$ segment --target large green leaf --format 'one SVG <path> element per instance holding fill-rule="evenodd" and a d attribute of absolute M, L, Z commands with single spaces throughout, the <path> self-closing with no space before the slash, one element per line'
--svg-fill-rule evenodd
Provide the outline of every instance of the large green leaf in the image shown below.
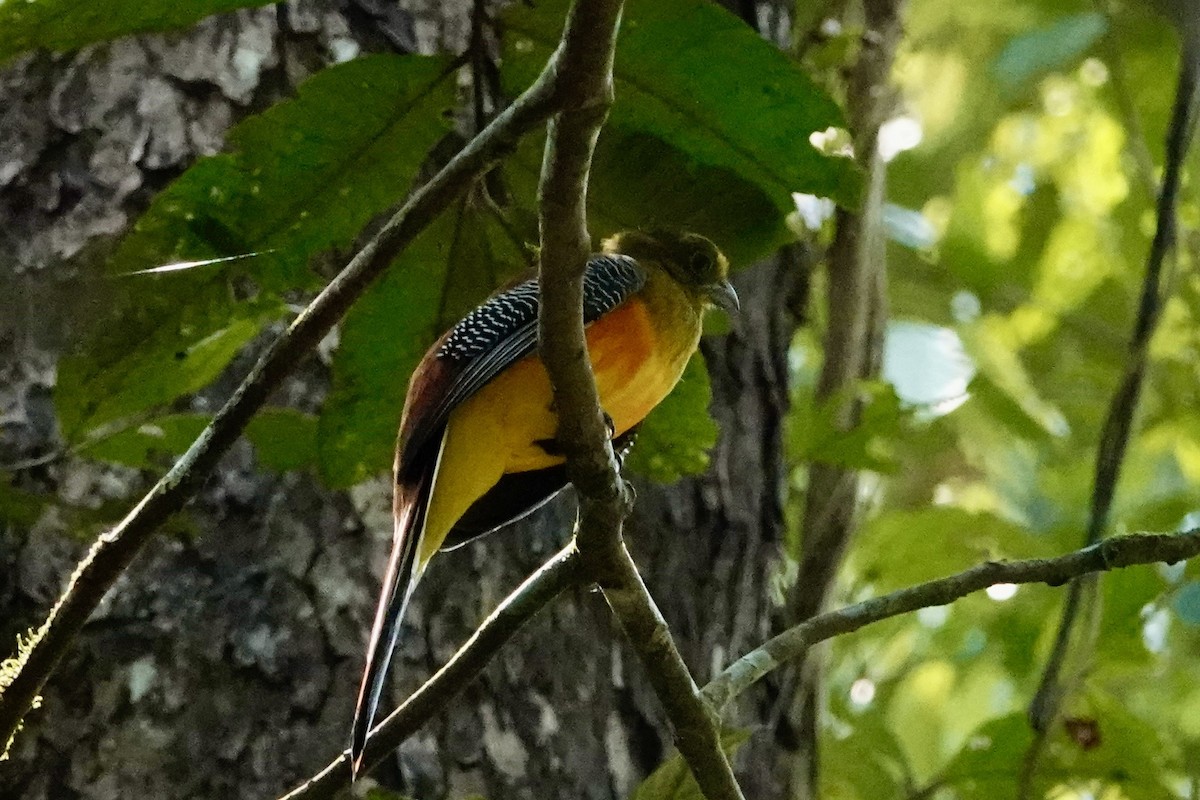
<path fill-rule="evenodd" d="M 188 413 L 168 415 L 120 431 L 84 445 L 81 452 L 91 458 L 143 469 L 162 467 L 186 450 L 211 420 L 208 415 Z M 315 462 L 316 417 L 287 408 L 268 408 L 256 415 L 247 426 L 246 435 L 256 448 L 259 460 L 264 467 L 281 472 L 305 468 Z"/>
<path fill-rule="evenodd" d="M 267 5 L 269 0 L 189 0 L 185 2 L 143 2 L 139 0 L 95 0 L 88 2 L 73 0 L 12 0 L 0 4 L 0 63 L 23 51 L 38 48 L 60 51 L 72 50 L 93 42 L 102 41 L 134 33 L 169 30 L 187 26 L 207 16 L 245 7 Z"/>
<path fill-rule="evenodd" d="M 887 473 L 895 472 L 899 466 L 896 456 L 899 444 L 906 433 L 905 428 L 912 416 L 912 410 L 904 407 L 892 386 L 882 381 L 856 385 L 849 390 L 829 398 L 818 405 L 805 395 L 803 404 L 796 407 L 790 417 L 792 453 L 798 462 L 816 462 Z M 850 396 L 862 401 L 858 421 L 852 429 L 843 431 L 837 424 L 841 408 Z"/>
<path fill-rule="evenodd" d="M 60 365 L 57 401 L 64 434 L 72 442 L 97 425 L 151 410 L 209 383 L 263 324 L 284 314 L 281 291 L 315 286 L 315 276 L 306 269 L 310 258 L 328 249 L 348 246 L 367 222 L 401 198 L 431 148 L 447 131 L 446 109 L 453 103 L 453 82 L 446 79 L 447 59 L 411 56 L 371 56 L 326 70 L 302 85 L 297 96 L 239 124 L 229 133 L 231 152 L 201 160 L 161 193 L 117 248 L 108 268 L 118 276 L 165 263 L 255 253 L 255 257 L 162 274 L 113 278 L 104 322 L 80 352 Z"/>
<path fill-rule="evenodd" d="M 616 103 L 609 117 L 612 138 L 632 135 L 657 140 L 683 153 L 695 166 L 721 170 L 759 188 L 782 213 L 790 208 L 792 191 L 828 196 L 851 206 L 857 202 L 861 181 L 852 161 L 822 155 L 807 140 L 811 133 L 844 124 L 838 107 L 799 67 L 733 15 L 707 0 L 633 0 L 626 7 L 615 63 Z M 506 41 L 503 76 L 510 92 L 530 84 L 558 41 L 567 0 L 549 0 L 533 6 L 515 3 L 505 15 Z M 627 196 L 662 188 L 659 182 L 636 180 L 623 187 Z M 720 194 L 695 192 L 692 202 L 730 209 Z M 673 181 L 687 185 L 693 180 L 692 169 L 676 173 Z"/>

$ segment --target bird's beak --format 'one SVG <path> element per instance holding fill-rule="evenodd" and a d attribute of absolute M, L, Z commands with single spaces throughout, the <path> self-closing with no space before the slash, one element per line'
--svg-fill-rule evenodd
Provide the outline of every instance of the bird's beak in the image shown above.
<path fill-rule="evenodd" d="M 736 315 L 740 308 L 739 298 L 735 290 L 727 280 L 723 280 L 708 287 L 708 297 L 714 305 L 724 310 L 732 316 Z"/>

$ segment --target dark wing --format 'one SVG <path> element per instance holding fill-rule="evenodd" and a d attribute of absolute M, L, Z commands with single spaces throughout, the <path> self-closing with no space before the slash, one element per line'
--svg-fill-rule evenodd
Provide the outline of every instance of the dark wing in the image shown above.
<path fill-rule="evenodd" d="M 494 296 L 466 316 L 445 335 L 425 359 L 434 361 L 415 375 L 405 418 L 402 425 L 397 462 L 397 476 L 407 475 L 418 462 L 423 451 L 440 440 L 443 428 L 453 410 L 506 368 L 534 352 L 537 344 L 538 282 L 534 278 Z M 644 286 L 646 277 L 642 267 L 632 258 L 618 254 L 595 255 L 589 260 L 584 277 L 584 319 L 587 324 L 611 311 Z"/>

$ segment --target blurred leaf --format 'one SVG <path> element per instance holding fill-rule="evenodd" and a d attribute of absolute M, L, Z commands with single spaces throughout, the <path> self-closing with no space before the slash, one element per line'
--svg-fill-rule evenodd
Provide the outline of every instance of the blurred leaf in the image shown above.
<path fill-rule="evenodd" d="M 1107 30 L 1106 16 L 1098 12 L 1087 12 L 1064 17 L 1050 25 L 1033 29 L 1011 40 L 992 65 L 992 73 L 1003 91 L 1013 95 L 1023 89 L 1045 74 L 1071 66 L 1086 53 Z"/>
<path fill-rule="evenodd" d="M 888 510 L 871 519 L 863 526 L 852 558 L 859 572 L 880 593 L 945 576 L 987 560 L 1036 557 L 1051 554 L 1047 542 L 1031 535 L 1022 528 L 990 514 L 973 514 L 955 507 L 933 507 L 916 511 Z"/>
<path fill-rule="evenodd" d="M 284 314 L 281 291 L 316 286 L 307 261 L 323 250 L 349 245 L 365 224 L 400 198 L 432 146 L 449 128 L 443 112 L 453 103 L 453 81 L 446 79 L 447 59 L 411 56 L 371 56 L 324 70 L 301 86 L 296 96 L 238 124 L 229 134 L 231 152 L 203 159 L 161 193 L 119 246 L 108 267 L 115 276 L 170 262 L 257 253 L 251 258 L 161 275 L 112 279 L 116 297 L 106 303 L 106 318 L 80 353 L 60 363 L 57 403 L 65 438 L 75 442 L 95 426 L 159 407 L 210 382 L 263 324 Z"/>
<path fill-rule="evenodd" d="M 331 487 L 346 487 L 391 468 L 395 439 L 411 372 L 437 336 L 524 266 L 523 254 L 490 216 L 483 216 L 468 197 L 451 208 L 419 236 L 377 284 L 371 287 L 345 318 L 333 364 L 333 384 L 320 416 L 317 443 L 322 474 Z"/>
<path fill-rule="evenodd" d="M 948 716 L 948 704 L 956 678 L 955 666 L 944 660 L 929 660 L 919 665 L 901 680 L 887 710 L 887 718 L 890 728 L 918 779 L 929 779 L 940 765 L 945 721 Z"/>
<path fill-rule="evenodd" d="M 996 318 L 986 318 L 960 331 L 964 345 L 977 366 L 978 374 L 984 376 L 1035 424 L 1049 434 L 1056 436 L 1065 435 L 1069 430 L 1066 420 L 1058 409 L 1043 398 L 1021 360 L 1002 321 Z"/>
<path fill-rule="evenodd" d="M 665 761 L 649 776 L 641 783 L 630 797 L 630 800 L 704 800 L 704 796 L 701 792 L 685 762 L 679 754 L 675 753 Z M 721 736 L 721 745 L 727 756 L 732 757 L 737 750 L 750 736 L 749 731 L 724 731 Z"/>
<path fill-rule="evenodd" d="M 597 184 L 611 187 L 598 193 L 640 204 L 647 212 L 655 210 L 655 203 L 640 196 L 647 191 L 662 197 L 684 194 L 673 206 L 688 202 L 718 223 L 727 211 L 738 215 L 737 195 L 749 195 L 739 184 L 753 185 L 780 220 L 792 207 L 791 192 L 804 192 L 831 197 L 846 205 L 856 205 L 862 178 L 851 160 L 826 157 L 807 142 L 809 133 L 844 124 L 838 106 L 783 54 L 730 13 L 704 0 L 639 0 L 627 4 L 615 64 L 616 98 L 592 175 Z M 503 71 L 506 89 L 515 93 L 530 83 L 557 44 L 567 3 L 563 0 L 549 0 L 535 6 L 513 5 L 505 15 L 506 41 Z M 682 219 L 678 208 L 671 214 L 609 219 L 611 231 L 634 224 L 674 224 L 705 232 L 740 258 L 740 251 L 703 224 Z M 693 185 L 698 176 L 734 189 L 734 196 Z M 680 164 L 672 170 L 654 170 L 655 160 L 668 155 Z M 652 180 L 642 171 L 647 168 L 662 179 Z M 609 203 L 620 212 L 620 202 Z"/>
<path fill-rule="evenodd" d="M 719 432 L 708 411 L 711 400 L 711 389 L 708 372 L 702 354 L 697 351 L 689 362 L 680 381 L 668 397 L 650 413 L 639 430 L 636 444 L 626 462 L 630 470 L 662 483 L 671 483 L 685 476 L 702 473 L 708 467 L 710 450 L 716 443 Z"/>
<path fill-rule="evenodd" d="M 247 427 L 246 436 L 254 446 L 259 462 L 268 469 L 279 472 L 284 472 L 309 468 L 316 463 L 317 417 L 293 409 L 283 408 L 268 408 L 255 415 Z"/>
<path fill-rule="evenodd" d="M 367 790 L 364 796 L 364 800 L 413 800 L 410 796 L 377 786 L 374 786 Z M 479 795 L 472 795 L 471 797 L 463 798 L 463 800 L 483 800 Z"/>
<path fill-rule="evenodd" d="M 827 735 L 820 743 L 822 798 L 830 800 L 856 799 L 863 800 L 901 796 L 905 793 L 907 777 L 911 771 L 904 753 L 887 722 L 883 709 L 889 706 L 895 694 L 895 683 L 878 685 L 871 707 L 857 710 L 844 707 L 843 695 L 830 697 L 831 710 L 844 724 L 843 729 L 832 735 Z"/>
<path fill-rule="evenodd" d="M 1186 584 L 1175 594 L 1172 605 L 1176 613 L 1182 621 L 1194 626 L 1200 626 L 1200 581 L 1191 581 Z"/>
<path fill-rule="evenodd" d="M 8 473 L 0 472 L 0 523 L 10 523 L 21 528 L 29 528 L 38 520 L 48 501 L 45 497 L 16 488 L 11 483 L 11 477 Z"/>
<path fill-rule="evenodd" d="M 160 417 L 135 427 L 131 427 L 84 445 L 81 452 L 91 458 L 141 469 L 153 469 L 167 466 L 189 448 L 211 420 L 211 416 L 200 414 L 176 414 Z M 315 462 L 316 417 L 292 409 L 268 407 L 253 417 L 246 429 L 246 436 L 254 446 L 260 463 L 266 468 L 281 472 L 306 468 Z"/>
<path fill-rule="evenodd" d="M 797 460 L 838 465 L 854 469 L 863 469 L 886 473 L 895 472 L 898 467 L 896 456 L 897 446 L 912 415 L 911 410 L 903 407 L 892 386 L 884 382 L 861 383 L 853 389 L 853 396 L 861 401 L 860 418 L 857 425 L 847 431 L 839 430 L 835 423 L 839 410 L 848 398 L 843 394 L 832 396 L 815 408 L 810 404 L 794 409 L 791 419 L 794 453 Z"/>
<path fill-rule="evenodd" d="M 1025 756 L 1032 740 L 1032 733 L 1026 713 L 1019 712 L 984 723 L 966 742 L 942 773 L 942 779 L 953 787 L 961 800 L 993 800 L 993 798 L 1013 796 Z M 1044 795 L 1035 792 L 1032 796 L 1039 797 Z"/>
<path fill-rule="evenodd" d="M 1082 714 L 1095 720 L 1100 744 L 1084 748 L 1062 728 L 1055 730 L 1048 749 L 1047 770 L 1051 774 L 1064 774 L 1079 778 L 1093 777 L 1110 785 L 1120 787 L 1123 796 L 1135 800 L 1147 800 L 1172 797 L 1171 778 L 1163 768 L 1165 760 L 1172 750 L 1160 734 L 1161 726 L 1139 718 L 1124 707 L 1119 699 L 1100 693 L 1092 693 L 1087 699 L 1087 711 Z"/>
<path fill-rule="evenodd" d="M 178 3 L 141 2 L 137 0 L 95 0 L 81 3 L 74 0 L 15 0 L 0 4 L 0 63 L 23 51 L 38 48 L 59 51 L 73 50 L 90 43 L 107 40 L 134 33 L 168 30 L 185 27 L 207 16 L 245 7 L 255 7 L 267 4 L 266 0 L 194 0 Z"/>

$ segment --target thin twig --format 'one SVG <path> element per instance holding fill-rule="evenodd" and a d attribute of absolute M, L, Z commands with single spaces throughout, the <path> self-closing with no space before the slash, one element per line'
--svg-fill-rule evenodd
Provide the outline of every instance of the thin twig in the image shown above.
<path fill-rule="evenodd" d="M 959 573 L 904 589 L 816 616 L 783 632 L 741 657 L 705 686 L 702 692 L 716 710 L 722 711 L 738 696 L 763 677 L 788 661 L 801 657 L 815 643 L 858 630 L 870 624 L 927 607 L 942 606 L 998 583 L 1024 584 L 1039 583 L 1058 586 L 1084 575 L 1137 565 L 1181 562 L 1200 555 L 1200 528 L 1181 534 L 1137 534 L 1114 537 L 1055 558 L 983 563 Z"/>
<path fill-rule="evenodd" d="M 1130 350 L 1125 372 L 1110 402 L 1096 458 L 1095 475 L 1085 542 L 1091 544 L 1102 540 L 1108 528 L 1112 504 L 1132 429 L 1149 357 L 1149 346 L 1165 301 L 1163 266 L 1175 246 L 1177 234 L 1177 205 L 1183 163 L 1194 131 L 1197 100 L 1197 62 L 1186 47 L 1182 58 L 1173 114 L 1167 132 L 1164 177 L 1157 208 L 1157 227 L 1148 256 L 1139 306 L 1130 343 Z M 1082 609 L 1093 606 L 1097 592 L 1096 578 L 1074 580 L 1068 590 L 1054 644 L 1029 710 L 1030 724 L 1039 734 L 1047 731 L 1057 716 L 1066 691 L 1062 678 L 1063 669 L 1074 640 L 1077 620 Z M 1039 736 L 1034 739 L 1025 761 L 1021 787 L 1032 786 L 1030 775 L 1036 770 L 1044 738 Z"/>
<path fill-rule="evenodd" d="M 365 763 L 370 767 L 383 759 L 469 685 L 489 661 L 526 621 L 568 587 L 581 581 L 578 552 L 573 541 L 543 565 L 500 604 L 446 664 L 373 731 L 367 741 Z M 344 751 L 329 765 L 279 800 L 324 800 L 351 783 L 349 751 Z"/>
<path fill-rule="evenodd" d="M 259 361 L 208 426 L 172 468 L 115 528 L 99 536 L 77 567 L 62 595 L 35 634 L 34 642 L 9 685 L 0 696 L 0 742 L 7 741 L 93 610 L 153 533 L 170 516 L 181 509 L 276 386 L 325 335 L 369 285 L 447 205 L 515 145 L 517 139 L 547 118 L 555 110 L 557 83 L 555 72 L 548 69 L 512 104 L 467 145 L 425 185 L 421 187 L 307 307 Z"/>
<path fill-rule="evenodd" d="M 841 433 L 857 426 L 863 405 L 856 390 L 860 383 L 880 374 L 886 316 L 887 251 L 882 220 L 887 170 L 877 144 L 881 124 L 892 111 L 895 96 L 888 86 L 896 49 L 901 37 L 900 16 L 903 0 L 869 0 L 862 5 L 867 24 L 858 58 L 850 69 L 846 105 L 858 158 L 868 168 L 868 191 L 861 211 L 838 209 L 835 237 L 828 256 L 827 326 L 822 367 L 814 400 L 818 403 L 836 402 L 834 428 Z M 797 580 L 789 598 L 789 622 L 800 622 L 820 612 L 825 606 L 858 521 L 860 472 L 846 467 L 815 462 L 809 466 Z M 817 653 L 783 681 L 782 700 L 792 705 L 786 721 L 794 726 L 796 756 L 788 789 L 789 796 L 809 800 L 819 796 L 819 717 L 823 665 Z"/>

